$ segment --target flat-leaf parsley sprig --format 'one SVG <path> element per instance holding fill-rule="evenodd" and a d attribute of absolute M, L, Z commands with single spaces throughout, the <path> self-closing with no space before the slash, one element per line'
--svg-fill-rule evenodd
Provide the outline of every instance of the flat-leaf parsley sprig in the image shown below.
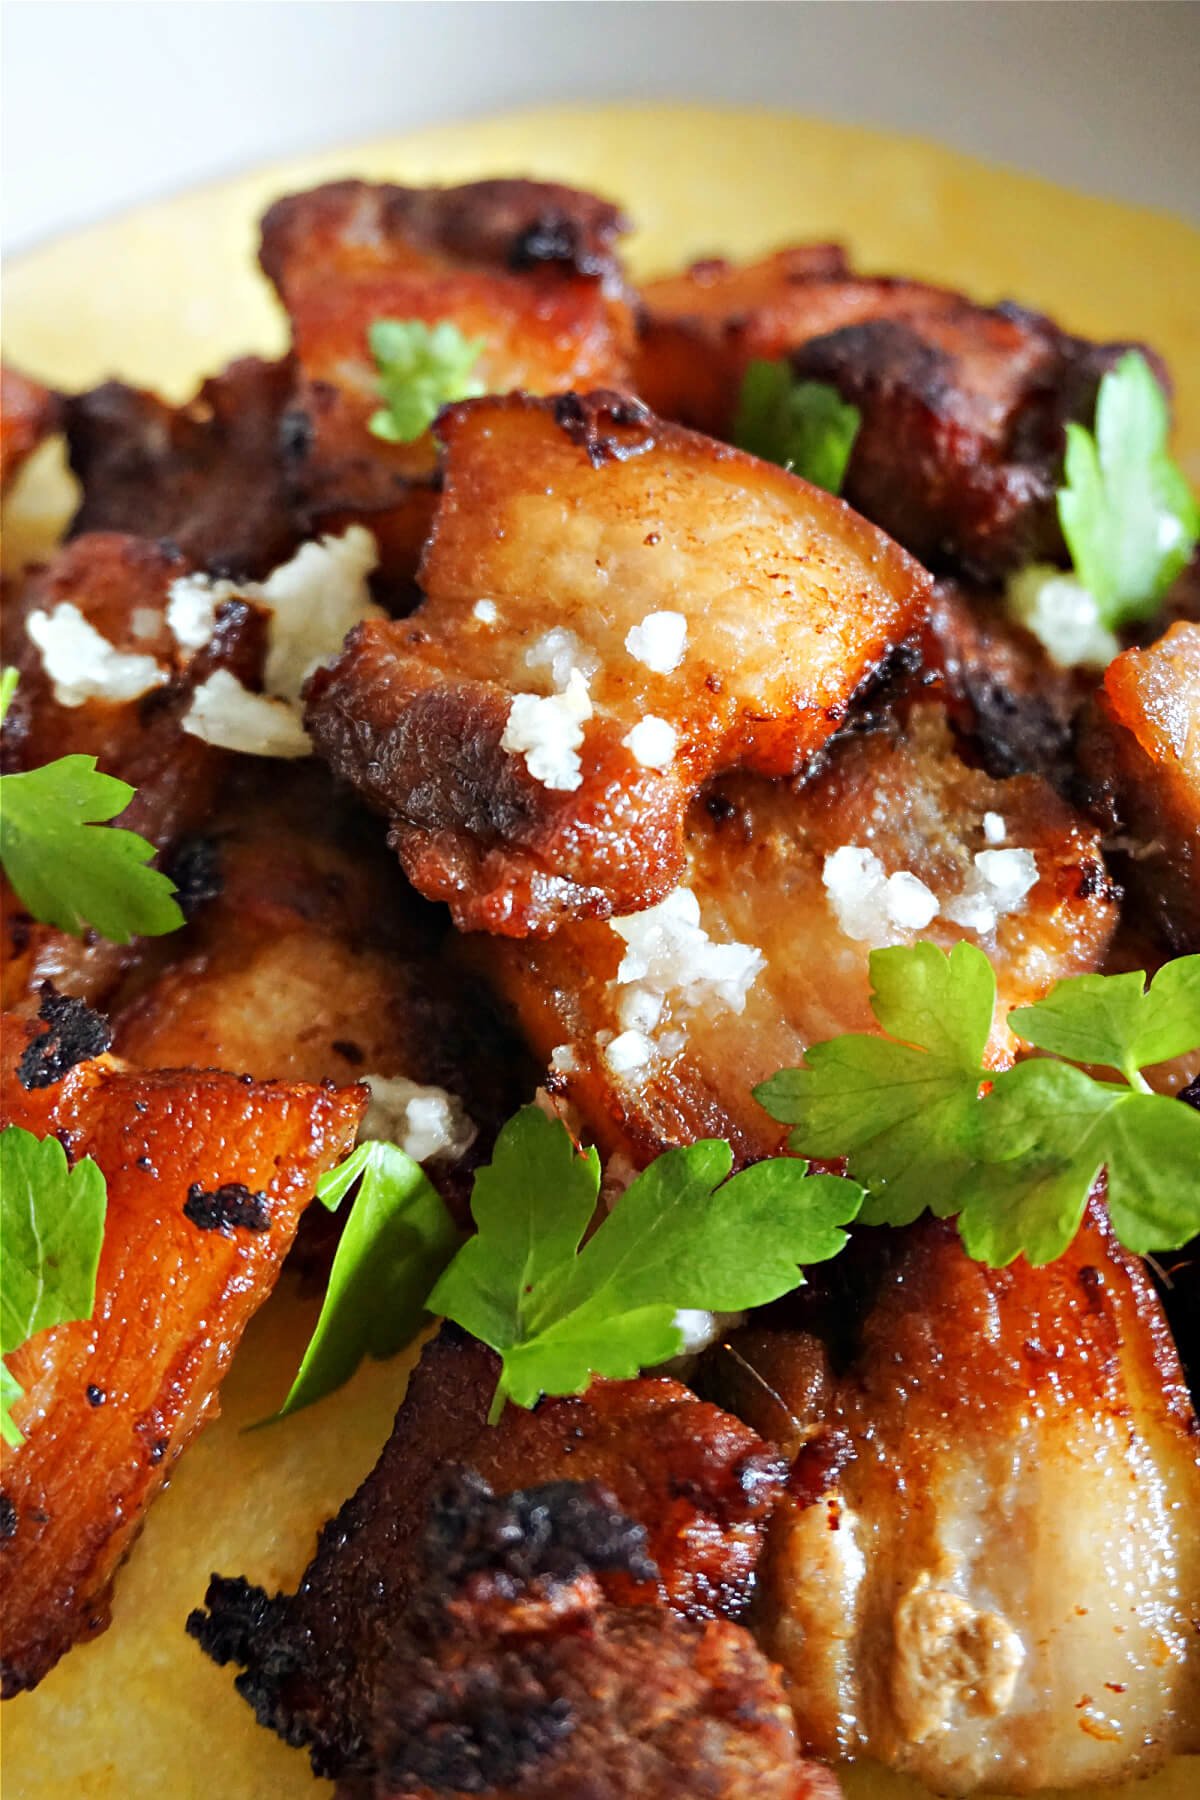
<path fill-rule="evenodd" d="M 131 785 L 97 770 L 94 756 L 72 754 L 32 770 L 0 776 L 0 862 L 20 901 L 35 918 L 77 936 L 90 926 L 112 942 L 125 945 L 134 935 L 151 936 L 172 932 L 185 922 L 169 877 L 149 865 L 156 849 L 138 834 L 106 823 L 126 809 L 135 792 Z M 0 685 L 0 724 L 17 686 L 16 670 L 6 670 Z"/>
<path fill-rule="evenodd" d="M 906 1225 L 927 1207 L 940 1217 L 955 1216 L 968 1254 L 995 1267 L 1023 1255 L 1033 1264 L 1050 1263 L 1063 1253 L 1078 1230 L 1089 1193 L 1106 1170 L 1108 1214 L 1119 1241 L 1138 1254 L 1178 1247 L 1200 1230 L 1200 1112 L 1149 1089 L 1141 1069 L 1200 1048 L 1200 955 L 1167 963 L 1146 990 L 1143 974 L 1075 977 L 1059 982 L 1043 1002 L 1011 1012 L 1008 1023 L 1027 1043 L 1049 1053 L 995 1074 L 982 1064 L 997 997 L 994 972 L 982 950 L 962 942 L 949 953 L 925 942 L 871 953 L 872 1007 L 886 1037 L 849 1034 L 809 1048 L 803 1068 L 779 1072 L 755 1091 L 770 1115 L 793 1126 L 788 1144 L 801 1155 L 846 1156 L 848 1172 L 868 1189 L 860 1217 L 864 1223 Z M 1121 1083 L 1095 1079 L 1079 1063 L 1119 1070 Z"/>
<path fill-rule="evenodd" d="M 836 388 L 826 383 L 796 379 L 786 361 L 751 361 L 742 381 L 732 438 L 739 448 L 779 465 L 835 495 L 840 492 L 861 419 L 859 409 L 842 400 Z"/>
<path fill-rule="evenodd" d="M 377 369 L 380 395 L 384 403 L 369 419 L 370 433 L 391 443 L 409 444 L 422 437 L 445 404 L 482 394 L 483 385 L 472 373 L 486 342 L 482 339 L 467 339 L 451 321 L 443 320 L 431 326 L 420 320 L 376 319 L 368 329 L 368 344 Z"/>

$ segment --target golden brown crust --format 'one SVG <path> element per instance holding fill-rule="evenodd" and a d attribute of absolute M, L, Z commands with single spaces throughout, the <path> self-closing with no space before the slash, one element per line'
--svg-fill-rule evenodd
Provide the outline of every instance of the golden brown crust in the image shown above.
<path fill-rule="evenodd" d="M 350 1148 L 365 1099 L 361 1090 L 242 1083 L 232 1076 L 178 1072 L 126 1074 L 105 1059 L 78 1063 L 55 1085 L 27 1089 L 15 1070 L 30 1033 L 22 1021 L 7 1017 L 1 1102 L 2 1123 L 60 1137 L 71 1161 L 91 1155 L 107 1178 L 107 1210 L 93 1317 L 39 1334 L 6 1360 L 25 1393 L 11 1411 L 27 1442 L 4 1458 L 4 1578 L 0 1586 L 5 1694 L 33 1686 L 72 1644 L 107 1627 L 112 1577 L 140 1528 L 143 1515 L 195 1431 L 216 1413 L 216 1392 L 246 1323 L 272 1288 L 317 1178 Z M 256 1204 L 257 1229 L 224 1225 L 209 1205 L 231 1188 Z"/>
<path fill-rule="evenodd" d="M 633 324 L 614 247 L 625 221 L 608 202 L 553 184 L 500 180 L 449 188 L 413 189 L 345 181 L 279 200 L 263 219 L 261 261 L 291 318 L 299 376 L 282 438 L 292 491 L 310 530 L 335 530 L 354 520 L 369 524 L 380 546 L 382 575 L 396 585 L 411 581 L 434 502 L 435 446 L 429 433 L 412 445 L 389 445 L 369 433 L 367 423 L 379 404 L 376 370 L 367 346 L 367 329 L 376 319 L 451 321 L 468 338 L 485 340 L 476 373 L 485 390 L 553 392 L 572 387 L 625 383 Z"/>
<path fill-rule="evenodd" d="M 919 567 L 839 502 L 774 467 L 667 424 L 613 394 L 538 401 L 523 395 L 465 403 L 443 414 L 444 490 L 420 575 L 427 601 L 409 621 L 368 624 L 352 635 L 340 660 L 311 684 L 308 719 L 316 744 L 338 773 L 355 781 L 370 804 L 391 815 L 393 841 L 415 886 L 449 905 L 459 926 L 516 936 L 552 931 L 565 918 L 630 912 L 660 899 L 677 884 L 683 864 L 683 822 L 690 798 L 713 771 L 742 767 L 769 774 L 794 773 L 837 727 L 855 690 L 921 616 L 928 584 Z M 569 653 L 589 671 L 591 707 L 575 786 L 549 787 L 501 743 L 516 695 L 562 689 L 548 667 L 554 632 L 568 633 Z M 688 633 L 677 669 L 659 674 L 631 654 L 625 638 L 651 612 L 680 614 Z M 649 714 L 674 731 L 675 755 L 661 770 L 640 764 L 625 738 Z M 495 608 L 495 622 L 482 623 L 475 608 L 482 596 Z"/>
<path fill-rule="evenodd" d="M 0 492 L 6 490 L 35 448 L 57 427 L 59 419 L 59 398 L 43 386 L 9 365 L 0 366 Z"/>
<path fill-rule="evenodd" d="M 64 421 L 72 469 L 83 486 L 83 499 L 69 529 L 72 536 L 95 531 L 118 531 L 168 540 L 196 565 L 222 576 L 260 578 L 289 557 L 300 538 L 285 490 L 280 440 L 282 416 L 295 381 L 291 364 L 246 357 L 204 382 L 193 400 L 174 408 L 150 393 L 113 380 L 64 402 Z"/>

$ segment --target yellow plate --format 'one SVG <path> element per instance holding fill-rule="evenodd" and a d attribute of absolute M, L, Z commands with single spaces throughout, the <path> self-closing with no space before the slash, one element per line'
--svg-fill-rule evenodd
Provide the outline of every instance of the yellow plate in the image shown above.
<path fill-rule="evenodd" d="M 1165 354 L 1177 378 L 1178 444 L 1195 480 L 1200 469 L 1200 235 L 1169 217 L 1077 195 L 907 138 L 775 114 L 675 106 L 524 113 L 308 158 L 160 204 L 85 231 L 28 256 L 7 274 L 5 352 L 34 375 L 67 387 L 115 374 L 182 398 L 204 374 L 235 354 L 282 347 L 284 324 L 253 264 L 256 217 L 278 193 L 347 173 L 413 182 L 462 180 L 490 174 L 535 174 L 592 187 L 623 202 L 638 222 L 629 253 L 635 274 L 648 274 L 716 249 L 743 256 L 792 240 L 840 238 L 861 267 L 944 281 L 986 299 L 1014 297 L 1089 335 L 1145 337 Z M 308 1775 L 306 1759 L 257 1727 L 230 1683 L 183 1635 L 183 1621 L 214 1569 L 292 1586 L 308 1558 L 316 1529 L 375 1461 L 406 1375 L 402 1362 L 366 1368 L 346 1391 L 280 1426 L 246 1436 L 239 1428 L 269 1412 L 285 1390 L 314 1312 L 285 1289 L 252 1327 L 225 1391 L 225 1417 L 190 1450 L 118 1581 L 111 1631 L 67 1657 L 37 1691 L 5 1706 L 4 1800 L 274 1799 L 331 1792 Z M 42 546 L 71 503 L 59 456 L 43 451 L 18 485 L 6 517 L 6 561 Z M 1140 1800 L 1183 1800 L 1197 1792 L 1199 1764 L 1189 1760 L 1128 1791 Z M 850 1800 L 900 1800 L 923 1792 L 914 1783 L 862 1768 L 846 1774 Z"/>

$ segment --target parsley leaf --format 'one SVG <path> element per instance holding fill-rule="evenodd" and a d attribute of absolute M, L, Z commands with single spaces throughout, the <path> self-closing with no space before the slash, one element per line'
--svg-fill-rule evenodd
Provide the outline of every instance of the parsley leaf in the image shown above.
<path fill-rule="evenodd" d="M 839 493 L 862 417 L 858 409 L 842 400 L 835 387 L 822 382 L 796 380 L 787 361 L 753 360 L 747 368 L 741 386 L 733 433 L 736 446 L 775 463 L 833 494 Z"/>
<path fill-rule="evenodd" d="M 2 725 L 6 717 L 19 681 L 19 671 L 14 667 L 6 667 L 0 673 L 0 725 Z"/>
<path fill-rule="evenodd" d="M 480 1173 L 472 1203 L 479 1233 L 464 1244 L 430 1296 L 429 1304 L 499 1351 L 503 1367 L 491 1413 L 497 1418 L 506 1398 L 530 1408 L 542 1394 L 579 1393 L 594 1374 L 625 1379 L 678 1353 L 684 1338 L 675 1317 L 680 1310 L 739 1311 L 775 1299 L 803 1281 L 798 1265 L 834 1256 L 846 1241 L 842 1226 L 857 1214 L 862 1191 L 853 1183 L 826 1174 L 806 1178 L 804 1163 L 787 1158 L 759 1163 L 728 1180 L 733 1155 L 726 1143 L 708 1140 L 664 1153 L 638 1177 L 581 1249 L 580 1244 L 596 1205 L 600 1171 L 594 1152 L 578 1155 L 563 1124 L 528 1106 L 502 1131 L 491 1169 Z"/>
<path fill-rule="evenodd" d="M 868 1189 L 860 1220 L 868 1224 L 908 1224 L 930 1206 L 943 1217 L 955 1187 L 971 1163 L 983 1058 L 995 1006 L 995 977 L 985 954 L 965 941 L 955 945 L 948 957 L 932 943 L 873 951 L 871 956 L 872 1008 L 887 1037 L 852 1033 L 809 1048 L 804 1068 L 782 1071 L 755 1088 L 755 1097 L 774 1118 L 794 1126 L 788 1145 L 806 1155 L 849 1157 L 849 1172 Z"/>
<path fill-rule="evenodd" d="M 3 1263 L 0 1272 L 0 1356 L 6 1356 L 35 1335 L 51 1327 L 90 1316 L 94 1307 L 96 1278 L 103 1235 L 107 1199 L 104 1175 L 88 1156 L 69 1168 L 62 1144 L 54 1137 L 41 1138 L 12 1124 L 0 1132 L 0 1238 L 3 1244 Z M 4 1367 L 0 1396 L 0 1434 L 10 1447 L 24 1441 L 8 1410 L 23 1391 L 13 1375 Z"/>
<path fill-rule="evenodd" d="M 1144 357 L 1132 349 L 1102 378 L 1098 394 L 1094 435 L 1075 422 L 1068 424 L 1064 485 L 1058 495 L 1059 520 L 1079 578 L 1096 602 L 1103 624 L 1114 627 L 1151 616 L 1163 594 L 1189 559 L 1200 531 L 1200 510 L 1183 474 L 1166 449 L 1170 422 L 1167 400 Z"/>
<path fill-rule="evenodd" d="M 928 1207 L 939 1216 L 957 1214 L 960 1233 L 971 1256 L 1000 1267 L 1022 1254 L 1035 1265 L 1056 1260 L 1076 1234 L 1095 1179 L 1106 1170 L 1109 1216 L 1120 1242 L 1137 1253 L 1178 1247 L 1200 1229 L 1200 1114 L 1169 1097 L 1151 1093 L 1139 1069 L 1200 1046 L 1200 956 L 1165 965 L 1146 992 L 1142 974 L 1075 977 L 1059 983 L 1042 1002 L 1010 1013 L 1010 1024 L 1032 1045 L 1124 1073 L 1125 1085 L 1098 1081 L 1070 1063 L 1037 1057 L 993 1076 L 982 1065 L 995 996 L 994 976 L 982 951 L 961 943 L 947 956 L 931 944 L 872 952 L 873 1010 L 890 1039 L 847 1036 L 810 1048 L 804 1069 L 782 1072 L 755 1092 L 770 1114 L 795 1127 L 788 1143 L 805 1155 L 846 1155 L 849 1173 L 869 1188 L 861 1216 L 864 1223 L 908 1224 Z"/>
<path fill-rule="evenodd" d="M 412 444 L 428 430 L 443 405 L 483 393 L 483 387 L 471 373 L 485 346 L 485 339 L 466 339 L 454 323 L 443 320 L 431 327 L 421 320 L 377 319 L 369 326 L 368 343 L 378 371 L 380 394 L 385 404 L 368 421 L 371 433 L 391 443 Z"/>
<path fill-rule="evenodd" d="M 319 1317 L 294 1381 L 276 1417 L 282 1417 L 310 1405 L 347 1381 L 367 1354 L 381 1360 L 398 1352 L 417 1334 L 425 1318 L 429 1287 L 458 1247 L 460 1236 L 441 1198 L 418 1164 L 395 1144 L 374 1141 L 363 1143 L 317 1183 L 316 1197 L 333 1212 L 356 1181 L 360 1184 L 337 1249 Z"/>

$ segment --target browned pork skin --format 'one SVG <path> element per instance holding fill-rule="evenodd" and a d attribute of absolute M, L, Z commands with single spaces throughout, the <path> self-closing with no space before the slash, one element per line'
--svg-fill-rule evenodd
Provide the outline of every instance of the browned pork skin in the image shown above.
<path fill-rule="evenodd" d="M 194 1615 L 188 1626 L 218 1661 L 243 1664 L 237 1685 L 264 1725 L 309 1748 L 316 1772 L 336 1775 L 369 1769 L 375 1687 L 413 1602 L 415 1553 L 432 1498 L 449 1465 L 467 1463 L 499 1493 L 551 1481 L 601 1481 L 626 1514 L 643 1526 L 656 1574 L 643 1580 L 616 1571 L 602 1579 L 607 1596 L 618 1605 L 662 1605 L 693 1621 L 740 1615 L 749 1597 L 765 1519 L 779 1491 L 780 1464 L 753 1431 L 666 1378 L 594 1383 L 584 1398 L 548 1400 L 531 1414 L 509 1406 L 497 1428 L 485 1422 L 499 1367 L 492 1352 L 448 1326 L 425 1351 L 377 1467 L 321 1535 L 317 1552 L 295 1595 L 270 1597 L 243 1581 L 215 1577 L 206 1598 L 208 1613 Z"/>
<path fill-rule="evenodd" d="M 1148 922 L 1174 953 L 1200 950 L 1200 623 L 1180 619 L 1149 648 L 1129 650 L 1111 663 L 1083 727 L 1078 757 L 1099 815 L 1117 830 L 1120 848 L 1128 852 L 1121 869 Z"/>
<path fill-rule="evenodd" d="M 253 684 L 262 658 L 262 629 L 254 608 L 237 601 L 224 607 L 213 640 L 185 664 L 165 621 L 169 585 L 191 568 L 172 548 L 115 532 L 78 537 L 24 583 L 5 620 L 4 662 L 17 666 L 21 678 L 2 733 L 4 768 L 11 770 L 34 768 L 65 754 L 92 754 L 103 772 L 127 781 L 137 792 L 114 823 L 138 833 L 163 851 L 205 820 L 235 758 L 181 729 L 194 692 L 219 667 Z M 24 624 L 34 610 L 52 611 L 61 604 L 73 605 L 88 623 L 120 651 L 154 658 L 169 678 L 128 702 L 92 697 L 75 706 L 60 705 Z M 60 990 L 94 1001 L 104 998 L 136 954 L 132 948 L 88 937 L 78 939 L 32 920 L 5 890 L 4 1005 L 18 1005 L 50 978 Z"/>
<path fill-rule="evenodd" d="M 287 559 L 300 539 L 285 491 L 280 435 L 282 415 L 295 381 L 290 363 L 242 358 L 203 384 L 193 399 L 174 408 L 154 395 L 114 380 L 64 401 L 64 420 L 71 465 L 83 488 L 83 499 L 71 526 L 71 536 L 97 531 L 118 531 L 168 540 L 194 564 L 223 576 L 259 578 Z"/>
<path fill-rule="evenodd" d="M 837 1784 L 831 1773 L 800 1761 L 782 1683 L 743 1629 L 724 1621 L 693 1623 L 655 1606 L 612 1606 L 601 1583 L 614 1571 L 643 1576 L 654 1568 L 645 1551 L 645 1535 L 597 1484 L 561 1481 L 496 1498 L 479 1476 L 459 1472 L 448 1479 L 435 1499 L 415 1557 L 413 1604 L 396 1627 L 375 1689 L 370 1774 L 341 1783 L 343 1800 L 440 1800 L 469 1791 L 493 1800 L 623 1800 L 635 1794 L 661 1800 L 746 1800 L 836 1800 Z"/>
<path fill-rule="evenodd" d="M 217 1390 L 248 1320 L 271 1290 L 317 1179 L 351 1147 L 364 1103 L 363 1090 L 248 1083 L 218 1073 L 124 1073 L 106 1057 L 75 1062 L 87 1009 L 77 1005 L 52 1033 L 6 1016 L 0 1101 L 0 1123 L 60 1137 L 71 1161 L 91 1155 L 107 1178 L 107 1212 L 93 1317 L 42 1332 L 5 1360 L 25 1393 L 11 1411 L 27 1441 L 4 1455 L 0 1548 L 4 1694 L 34 1686 L 72 1644 L 107 1627 L 112 1578 L 139 1531 L 143 1515 L 195 1431 L 218 1413 Z"/>
<path fill-rule="evenodd" d="M 392 823 L 393 841 L 417 889 L 449 904 L 459 927 L 515 936 L 550 932 L 567 918 L 629 913 L 662 899 L 681 878 L 687 805 L 709 774 L 738 766 L 774 775 L 795 773 L 842 722 L 853 692 L 922 617 L 929 581 L 914 562 L 835 499 L 770 465 L 670 425 L 610 393 L 537 401 L 524 396 L 468 402 L 442 414 L 445 489 L 420 574 L 427 601 L 410 621 L 369 623 L 352 634 L 340 660 L 311 683 L 308 723 L 318 748 Z M 551 771 L 559 787 L 546 786 L 503 741 L 515 698 L 565 689 L 570 663 L 590 679 L 591 708 L 574 774 Z M 662 610 L 682 616 L 687 631 L 677 667 L 659 673 L 627 647 L 627 635 Z M 674 732 L 675 754 L 661 767 L 646 766 L 626 740 L 648 715 Z"/>
<path fill-rule="evenodd" d="M 733 429 L 741 380 L 751 359 L 788 357 L 797 377 L 831 384 L 863 414 L 843 489 L 849 502 L 935 569 L 987 579 L 1033 560 L 1057 559 L 1064 553 L 1054 505 L 1067 419 L 1091 421 L 1098 382 L 1128 345 L 1090 343 L 1062 332 L 1052 321 L 1012 305 L 984 308 L 953 292 L 906 280 L 862 277 L 824 269 L 825 246 L 742 267 L 706 264 L 643 289 L 637 390 L 658 412 L 722 437 Z"/>
<path fill-rule="evenodd" d="M 1007 844 L 1034 852 L 1039 880 L 1025 900 L 982 940 L 996 969 L 1000 1003 L 991 1056 L 1001 1063 L 1012 1053 L 1002 1020 L 1010 1008 L 1037 999 L 1056 978 L 1098 968 L 1115 925 L 1117 902 L 1105 875 L 1098 833 L 1031 774 L 996 782 L 957 756 L 943 710 L 925 702 L 909 709 L 907 722 L 836 741 L 819 771 L 800 787 L 740 777 L 717 782 L 693 807 L 687 820 L 685 881 L 699 901 L 700 924 L 717 943 L 743 944 L 759 951 L 764 961 L 738 1013 L 710 987 L 689 1005 L 681 988 L 667 990 L 662 1018 L 653 1028 L 654 1059 L 626 1076 L 614 1074 L 606 1044 L 623 1029 L 632 985 L 613 985 L 626 947 L 610 924 L 587 922 L 565 928 L 550 940 L 480 944 L 478 966 L 497 986 L 534 1051 L 551 1066 L 550 1086 L 572 1103 L 590 1135 L 609 1153 L 620 1151 L 640 1165 L 664 1147 L 708 1135 L 728 1138 L 740 1159 L 775 1153 L 784 1134 L 750 1096 L 754 1083 L 800 1060 L 808 1045 L 842 1033 L 876 1029 L 869 1005 L 868 956 L 873 944 L 928 938 L 944 946 L 971 934 L 939 917 L 921 930 L 890 930 L 883 919 L 867 940 L 846 936 L 821 879 L 826 856 L 847 844 L 872 848 L 888 875 L 908 870 L 940 897 L 960 895 L 985 840 L 983 818 L 991 811 L 1003 818 Z"/>
<path fill-rule="evenodd" d="M 1118 1780 L 1200 1746 L 1200 1438 L 1159 1307 L 1138 1262 L 1119 1251 L 1095 1208 L 1068 1254 L 1049 1267 L 994 1270 L 968 1259 L 951 1225 L 927 1221 L 904 1233 L 863 1234 L 815 1292 L 789 1307 L 792 1326 L 750 1326 L 713 1355 L 711 1391 L 783 1446 L 793 1460 L 786 1497 L 772 1517 L 753 1613 L 760 1642 L 786 1669 L 802 1742 L 822 1756 L 869 1757 L 922 1778 L 936 1793 L 1019 1792 Z"/>
<path fill-rule="evenodd" d="M 0 492 L 7 489 L 33 450 L 57 426 L 59 401 L 55 395 L 11 366 L 0 366 Z"/>
<path fill-rule="evenodd" d="M 474 372 L 481 391 L 556 392 L 567 388 L 626 384 L 633 337 L 632 317 L 614 245 L 626 225 L 614 206 L 560 185 L 497 179 L 454 188 L 413 189 L 346 180 L 278 201 L 263 219 L 261 261 L 291 318 L 298 376 L 282 439 L 292 494 L 310 530 L 339 530 L 352 520 L 368 524 L 379 542 L 382 573 L 396 584 L 411 581 L 434 506 L 435 449 L 429 433 L 411 445 L 392 445 L 369 433 L 368 422 L 381 403 L 367 332 L 376 319 L 446 321 L 483 346 Z"/>

